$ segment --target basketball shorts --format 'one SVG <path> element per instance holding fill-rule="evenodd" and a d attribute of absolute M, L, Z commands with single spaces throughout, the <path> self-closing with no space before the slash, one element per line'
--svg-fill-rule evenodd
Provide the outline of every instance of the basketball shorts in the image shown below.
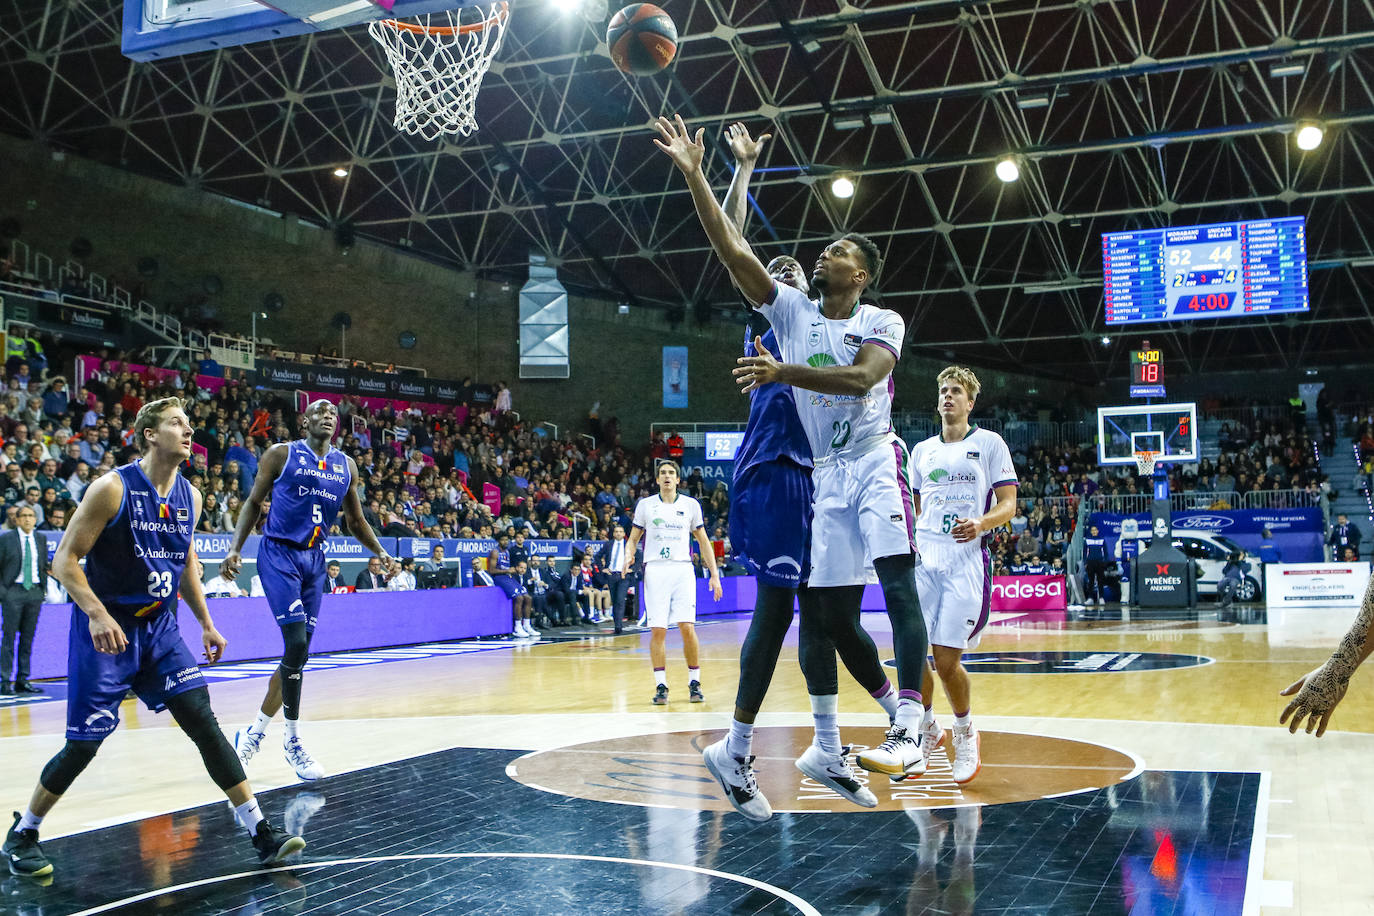
<path fill-rule="evenodd" d="M 992 582 L 989 552 L 985 549 L 953 551 L 937 557 L 931 552 L 923 553 L 923 563 L 915 569 L 917 590 L 931 645 L 969 650 L 976 647 L 989 620 Z"/>
<path fill-rule="evenodd" d="M 308 633 L 312 633 L 316 627 L 327 571 L 323 551 L 313 548 L 300 548 L 267 536 L 260 539 L 257 564 L 258 574 L 276 623 L 280 626 L 304 621 Z"/>
<path fill-rule="evenodd" d="M 818 587 L 861 585 L 870 583 L 873 560 L 888 556 L 907 555 L 916 551 L 913 533 L 915 513 L 905 473 L 906 449 L 896 438 L 854 458 L 834 458 L 816 466 L 812 474 L 815 492 L 811 531 L 809 586 Z"/>
<path fill-rule="evenodd" d="M 165 709 L 168 698 L 206 685 L 194 655 L 181 637 L 175 611 L 163 612 L 150 619 L 136 620 L 120 615 L 115 616 L 128 640 L 127 649 L 116 655 L 100 653 L 95 649 L 89 629 L 89 618 L 73 604 L 69 641 L 67 719 L 66 737 L 71 740 L 100 740 L 112 733 L 118 725 L 120 704 L 130 689 L 155 713 Z"/>
<path fill-rule="evenodd" d="M 785 588 L 797 588 L 805 578 L 809 560 L 812 503 L 814 494 L 810 470 L 788 460 L 776 460 L 754 465 L 735 477 L 729 522 L 729 535 L 735 558 L 762 583 Z"/>
<path fill-rule="evenodd" d="M 527 594 L 527 590 L 514 576 L 504 575 L 497 575 L 493 577 L 494 584 L 510 599 L 518 595 L 522 595 Z"/>
<path fill-rule="evenodd" d="M 647 623 L 650 628 L 663 628 L 682 623 L 696 623 L 696 580 L 691 562 L 657 560 L 645 564 L 644 571 L 645 604 L 647 616 Z"/>

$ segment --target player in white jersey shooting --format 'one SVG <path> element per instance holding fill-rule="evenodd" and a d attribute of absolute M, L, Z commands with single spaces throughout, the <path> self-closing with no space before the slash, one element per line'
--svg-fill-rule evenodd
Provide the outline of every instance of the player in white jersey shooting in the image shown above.
<path fill-rule="evenodd" d="M 941 418 L 941 432 L 913 447 L 908 471 L 919 511 L 915 534 L 923 564 L 916 570 L 916 580 L 937 671 L 954 714 L 953 745 L 953 780 L 961 784 L 971 781 L 980 770 L 980 739 L 972 724 L 970 681 L 961 661 L 963 652 L 976 646 L 989 617 L 992 579 L 989 554 L 985 547 L 985 535 L 1008 522 L 1016 510 L 1017 477 L 1009 450 L 1000 435 L 970 424 L 969 418 L 981 387 L 976 375 L 967 368 L 950 366 L 937 376 L 937 411 Z M 944 737 L 929 704 L 934 692 L 933 676 L 927 668 L 923 690 L 926 703 L 922 728 L 922 752 L 927 758 Z"/>
<path fill-rule="evenodd" d="M 907 485 L 905 448 L 891 426 L 891 374 L 901 351 L 905 325 L 897 313 L 859 302 L 861 295 L 882 266 L 878 248 L 865 237 L 850 233 L 827 246 L 816 263 L 810 285 L 822 295 L 819 301 L 773 279 L 718 203 L 701 168 L 705 152 L 702 129 L 693 136 L 679 117 L 658 119 L 656 143 L 685 175 L 697 212 L 715 252 L 744 296 L 769 320 L 781 350 L 781 363 L 756 340 L 756 355 L 740 358 L 735 374 L 744 392 L 774 381 L 794 386 L 797 411 L 813 453 L 815 491 L 809 585 L 821 605 L 842 602 L 847 587 L 866 584 L 870 565 L 878 573 L 892 626 L 897 659 L 899 700 L 894 723 L 882 745 L 859 756 L 860 766 L 891 774 L 911 773 L 925 762 L 918 743 L 923 712 L 920 690 L 928 643 L 915 586 L 914 510 Z M 848 768 L 841 754 L 835 754 L 834 767 Z"/>

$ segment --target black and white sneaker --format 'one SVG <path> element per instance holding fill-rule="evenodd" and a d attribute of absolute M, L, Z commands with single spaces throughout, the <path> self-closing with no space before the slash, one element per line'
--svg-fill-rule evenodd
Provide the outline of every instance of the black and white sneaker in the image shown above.
<path fill-rule="evenodd" d="M 666 705 L 668 702 L 668 686 L 661 684 L 657 686 L 656 691 L 652 699 L 653 705 Z"/>
<path fill-rule="evenodd" d="M 696 703 L 704 702 L 704 695 L 699 681 L 694 680 L 689 683 L 689 702 Z"/>
<path fill-rule="evenodd" d="M 274 827 L 264 818 L 258 825 L 252 841 L 261 863 L 265 865 L 280 863 L 290 856 L 298 853 L 305 848 L 306 842 L 303 838 L 289 834 Z"/>
<path fill-rule="evenodd" d="M 846 760 L 849 749 L 846 745 L 838 755 L 828 753 L 813 743 L 795 762 L 796 767 L 807 776 L 819 783 L 828 787 L 850 801 L 863 807 L 872 808 L 878 805 L 877 797 L 862 783 L 858 780 Z"/>
<path fill-rule="evenodd" d="M 51 874 L 53 870 L 52 863 L 43 852 L 38 840 L 38 831 L 32 828 L 19 830 L 21 815 L 15 811 L 12 828 L 6 835 L 3 845 L 3 853 L 11 873 L 17 876 L 32 878 L 38 878 Z"/>
<path fill-rule="evenodd" d="M 770 819 L 772 815 L 771 806 L 759 788 L 752 768 L 753 756 L 742 758 L 730 756 L 726 748 L 727 740 L 723 738 L 705 749 L 703 753 L 703 760 L 708 770 L 719 782 L 726 797 L 738 812 L 750 820 L 762 822 Z"/>

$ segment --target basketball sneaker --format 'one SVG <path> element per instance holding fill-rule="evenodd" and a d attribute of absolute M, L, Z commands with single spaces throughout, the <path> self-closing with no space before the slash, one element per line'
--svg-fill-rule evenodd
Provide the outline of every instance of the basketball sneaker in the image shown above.
<path fill-rule="evenodd" d="M 836 792 L 848 800 L 863 807 L 871 808 L 878 806 L 876 796 L 862 783 L 855 779 L 853 770 L 849 766 L 846 759 L 850 748 L 847 744 L 838 755 L 830 754 L 813 743 L 795 762 L 796 767 L 808 777 Z"/>
<path fill-rule="evenodd" d="M 276 864 L 306 848 L 306 842 L 302 838 L 277 829 L 265 817 L 258 825 L 252 840 L 253 845 L 262 864 Z"/>
<path fill-rule="evenodd" d="M 708 770 L 719 782 L 727 798 L 738 812 L 753 821 L 767 821 L 773 816 L 771 806 L 758 787 L 752 764 L 755 758 L 751 756 L 745 758 L 731 757 L 726 749 L 727 741 L 723 738 L 703 750 L 703 760 Z"/>
<path fill-rule="evenodd" d="M 919 776 L 924 774 L 926 767 L 926 758 L 922 751 L 919 738 L 911 736 L 904 726 L 894 725 L 886 732 L 885 740 L 877 747 L 866 750 L 857 756 L 858 765 L 866 770 L 890 775 Z"/>
<path fill-rule="evenodd" d="M 981 758 L 980 754 L 981 736 L 971 724 L 966 726 L 955 726 L 953 733 L 953 747 L 955 751 L 953 765 L 953 780 L 959 784 L 964 784 L 974 780 L 981 768 Z"/>
<path fill-rule="evenodd" d="M 284 741 L 283 748 L 285 757 L 300 779 L 310 781 L 322 778 L 325 774 L 322 767 L 304 748 L 299 737 L 288 737 Z"/>
<path fill-rule="evenodd" d="M 653 705 L 666 705 L 668 702 L 668 687 L 661 684 L 657 686 L 656 691 L 652 699 Z"/>
<path fill-rule="evenodd" d="M 255 732 L 251 728 L 236 731 L 233 742 L 235 751 L 242 764 L 246 765 L 259 750 L 264 734 Z"/>
<path fill-rule="evenodd" d="M 689 682 L 689 702 L 694 703 L 704 702 L 704 696 L 699 681 L 694 680 Z"/>
<path fill-rule="evenodd" d="M 529 620 L 525 620 L 525 636 L 533 638 L 540 638 L 542 634 L 533 628 L 532 624 Z"/>
<path fill-rule="evenodd" d="M 38 831 L 32 828 L 20 830 L 19 826 L 21 819 L 20 813 L 14 811 L 14 822 L 3 843 L 3 853 L 11 873 L 16 876 L 38 878 L 51 874 L 53 870 L 52 863 L 43 852 L 38 840 Z"/>
<path fill-rule="evenodd" d="M 922 768 L 923 774 L 928 765 L 931 756 L 944 740 L 944 732 L 935 718 L 923 723 L 920 742 L 923 759 L 926 766 Z M 899 774 L 890 774 L 889 778 L 892 783 L 897 784 L 915 775 L 904 772 Z"/>

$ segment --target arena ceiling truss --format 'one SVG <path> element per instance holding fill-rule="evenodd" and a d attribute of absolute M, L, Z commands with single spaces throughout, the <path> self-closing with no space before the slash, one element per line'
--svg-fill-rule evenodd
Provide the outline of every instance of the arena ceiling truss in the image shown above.
<path fill-rule="evenodd" d="M 711 256 L 680 177 L 650 143 L 649 123 L 660 113 L 680 112 L 713 139 L 708 174 L 723 193 L 731 170 L 720 132 L 735 119 L 775 135 L 763 159 L 750 235 L 767 255 L 793 251 L 808 265 L 826 241 L 845 231 L 864 231 L 886 250 L 880 301 L 908 316 L 908 345 L 918 352 L 1093 382 L 1122 373 L 1121 351 L 1147 335 L 1195 372 L 1368 361 L 1374 330 L 1374 0 L 1076 0 L 969 3 L 944 0 L 667 0 L 682 37 L 677 62 L 657 78 L 624 77 L 604 54 L 605 0 L 585 0 L 580 13 L 552 13 L 549 0 L 512 0 L 512 27 L 478 101 L 479 132 L 464 140 L 429 143 L 398 134 L 390 124 L 394 92 L 380 52 L 362 27 L 150 62 L 132 63 L 119 53 L 120 7 L 111 0 L 0 0 L 0 130 L 160 179 L 182 183 L 489 274 L 521 277 L 531 249 L 549 253 L 568 287 L 664 311 L 666 321 L 726 320 L 736 296 Z M 1116 333 L 1103 324 L 1100 235 L 1116 229 L 1300 214 L 1308 216 L 1313 308 L 1311 315 Z M 1315 152 L 1298 151 L 1291 133 L 1303 118 L 1321 121 L 1326 139 Z M 1020 164 L 1021 180 L 1006 185 L 994 176 L 995 161 L 1010 154 Z M 828 187 L 839 171 L 854 176 L 855 196 L 840 201 Z"/>

